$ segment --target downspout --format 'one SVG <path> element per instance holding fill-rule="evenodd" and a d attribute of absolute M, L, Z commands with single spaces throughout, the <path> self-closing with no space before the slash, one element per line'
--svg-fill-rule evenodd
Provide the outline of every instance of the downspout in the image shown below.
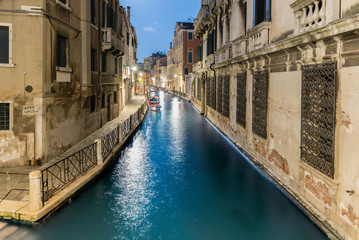
<path fill-rule="evenodd" d="M 217 24 L 218 16 L 214 11 L 214 10 L 216 6 L 216 1 L 215 4 L 211 11 L 216 17 L 216 21 L 215 19 L 216 25 L 216 30 L 215 39 L 214 43 L 215 41 L 215 46 L 214 51 L 217 47 L 217 30 L 218 32 Z M 216 81 L 216 69 L 214 67 L 216 63 L 216 60 L 214 56 L 214 62 L 210 65 L 210 69 L 213 71 L 214 75 L 215 83 Z M 205 111 L 205 117 L 207 117 L 207 111 Z M 215 90 L 215 94 L 216 96 L 216 92 Z M 216 84 L 215 85 L 216 87 Z"/>

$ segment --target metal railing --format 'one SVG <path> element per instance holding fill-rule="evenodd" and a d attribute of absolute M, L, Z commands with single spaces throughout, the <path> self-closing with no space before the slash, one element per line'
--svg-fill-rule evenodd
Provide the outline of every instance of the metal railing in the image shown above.
<path fill-rule="evenodd" d="M 112 149 L 119 143 L 119 128 L 117 125 L 117 127 L 107 134 L 101 139 L 101 151 L 103 159 L 105 160 L 107 156 L 111 153 Z"/>
<path fill-rule="evenodd" d="M 185 98 L 188 96 L 187 93 L 182 92 L 177 90 L 172 91 L 174 92 L 174 94 L 182 97 Z"/>
<path fill-rule="evenodd" d="M 131 128 L 130 123 L 130 118 L 127 119 L 123 122 L 121 123 L 122 139 L 127 136 L 127 135 L 130 131 Z"/>
<path fill-rule="evenodd" d="M 68 185 L 73 182 L 79 177 L 97 165 L 97 144 L 93 143 L 87 147 L 65 158 L 42 169 L 41 168 L 42 180 L 42 201 L 44 202 L 51 198 L 55 194 Z"/>

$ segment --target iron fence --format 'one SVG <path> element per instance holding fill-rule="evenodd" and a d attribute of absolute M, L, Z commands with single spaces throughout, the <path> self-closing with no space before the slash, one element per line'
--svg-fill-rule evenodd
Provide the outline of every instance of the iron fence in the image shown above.
<path fill-rule="evenodd" d="M 117 127 L 107 134 L 101 139 L 101 151 L 103 159 L 105 160 L 112 150 L 119 142 L 119 128 L 117 125 Z"/>
<path fill-rule="evenodd" d="M 42 198 L 43 202 L 48 201 L 52 196 L 84 174 L 97 165 L 97 149 L 96 151 L 97 144 L 93 143 L 87 147 L 57 162 L 45 167 L 41 169 L 42 179 Z"/>
<path fill-rule="evenodd" d="M 123 122 L 121 124 L 121 132 L 122 136 L 120 137 L 124 138 L 129 133 L 131 128 L 130 123 L 130 118 L 127 119 Z"/>

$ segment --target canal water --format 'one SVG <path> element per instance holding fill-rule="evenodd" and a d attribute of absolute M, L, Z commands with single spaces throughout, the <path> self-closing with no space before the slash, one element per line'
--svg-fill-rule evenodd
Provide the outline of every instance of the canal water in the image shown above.
<path fill-rule="evenodd" d="M 327 238 L 308 218 L 250 164 L 242 156 L 238 150 L 214 129 L 210 123 L 194 109 L 190 103 L 166 93 L 159 92 L 162 105 L 161 111 L 149 112 L 140 129 L 123 151 L 114 166 L 101 176 L 101 178 L 84 191 L 69 204 L 62 208 L 43 224 L 35 228 L 20 228 L 20 232 L 26 232 L 25 239 L 61 240 L 78 239 L 159 239 L 198 240 L 255 239 L 294 240 L 313 239 L 318 240 Z"/>

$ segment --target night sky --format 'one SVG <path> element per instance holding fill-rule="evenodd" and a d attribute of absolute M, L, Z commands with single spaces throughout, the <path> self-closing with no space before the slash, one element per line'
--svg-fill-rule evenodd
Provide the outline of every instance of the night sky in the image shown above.
<path fill-rule="evenodd" d="M 189 18 L 196 18 L 200 8 L 201 2 L 200 0 L 143 0 L 120 0 L 120 4 L 124 7 L 131 6 L 131 22 L 136 29 L 138 40 L 138 47 L 137 52 L 138 62 L 143 62 L 143 58 L 150 56 L 154 52 L 162 51 L 163 52 L 168 52 L 170 43 L 172 41 L 174 33 L 175 23 L 179 21 L 189 21 Z"/>

